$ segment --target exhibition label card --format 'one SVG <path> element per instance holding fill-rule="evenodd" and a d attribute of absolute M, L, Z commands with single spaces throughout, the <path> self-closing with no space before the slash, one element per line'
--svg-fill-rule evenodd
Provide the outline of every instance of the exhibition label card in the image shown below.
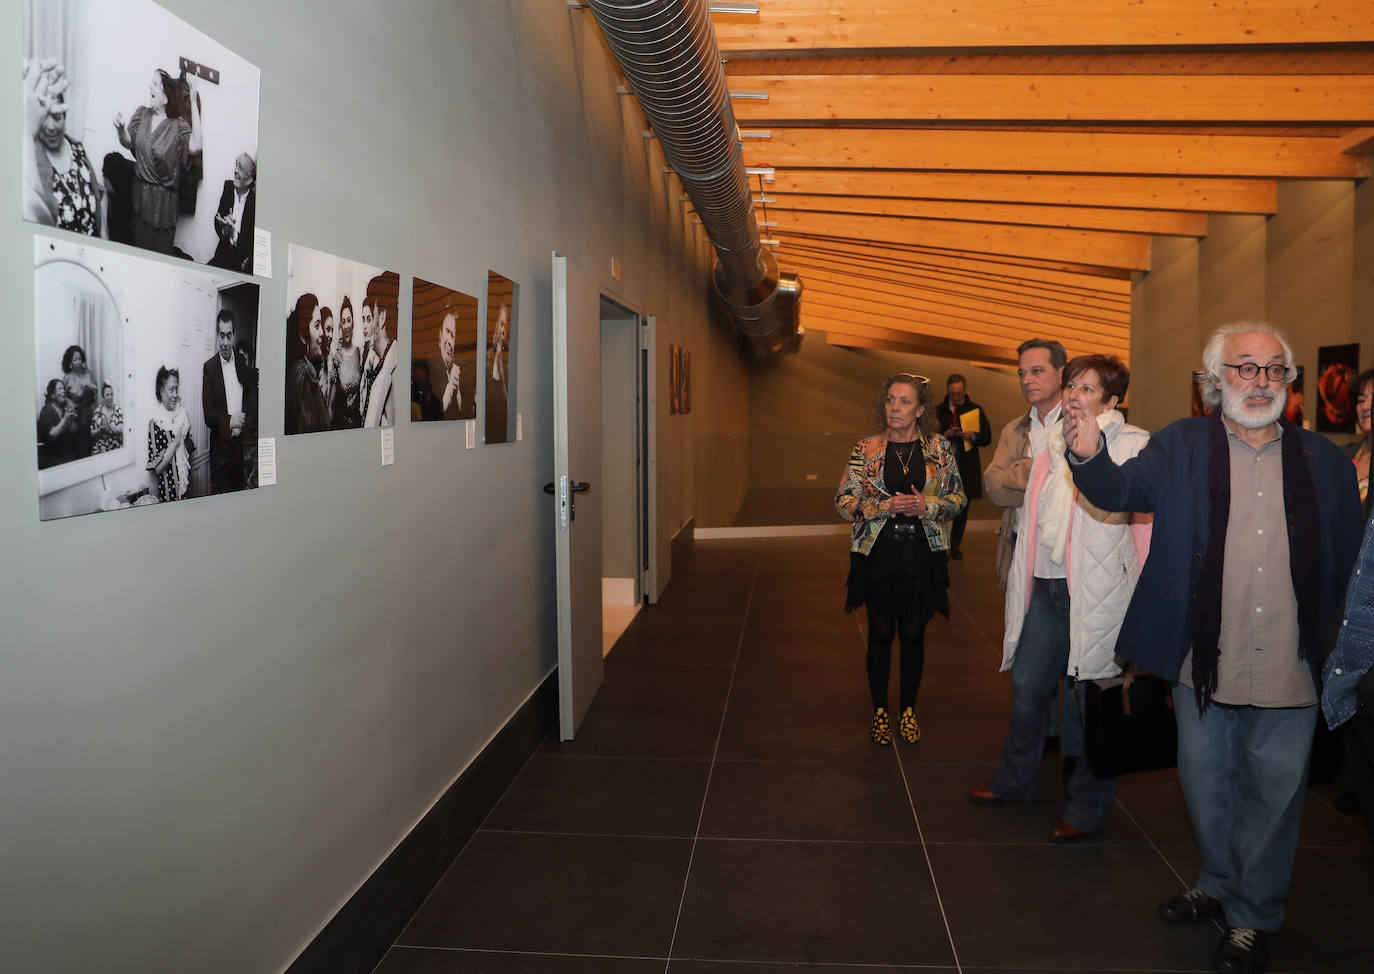
<path fill-rule="evenodd" d="M 382 465 L 385 466 L 394 464 L 394 428 L 390 427 L 386 427 L 381 430 Z"/>
<path fill-rule="evenodd" d="M 523 438 L 522 419 L 522 414 L 517 412 L 516 419 L 516 440 L 520 442 Z"/>
<path fill-rule="evenodd" d="M 269 437 L 261 437 L 258 442 L 258 486 L 268 486 L 277 484 L 275 438 Z"/>
<path fill-rule="evenodd" d="M 468 420 L 466 423 L 466 449 L 475 449 L 476 420 Z"/>
<path fill-rule="evenodd" d="M 272 248 L 270 231 L 259 227 L 255 227 L 254 236 L 253 271 L 254 275 L 271 278 L 272 274 Z"/>

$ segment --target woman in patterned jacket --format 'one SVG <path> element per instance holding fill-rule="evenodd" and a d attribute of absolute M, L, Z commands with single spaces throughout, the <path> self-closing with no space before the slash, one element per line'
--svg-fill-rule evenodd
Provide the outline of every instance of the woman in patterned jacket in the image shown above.
<path fill-rule="evenodd" d="M 888 710 L 888 677 L 894 636 L 900 639 L 899 733 L 905 743 L 917 743 L 922 735 L 913 709 L 924 665 L 924 627 L 936 611 L 948 617 L 948 571 L 949 523 L 968 505 L 949 441 L 940 436 L 927 378 L 899 373 L 882 385 L 875 408 L 875 419 L 884 431 L 859 441 L 853 449 L 834 501 L 839 516 L 853 523 L 846 612 L 867 605 L 867 669 L 873 704 L 871 739 L 880 746 L 892 743 Z"/>

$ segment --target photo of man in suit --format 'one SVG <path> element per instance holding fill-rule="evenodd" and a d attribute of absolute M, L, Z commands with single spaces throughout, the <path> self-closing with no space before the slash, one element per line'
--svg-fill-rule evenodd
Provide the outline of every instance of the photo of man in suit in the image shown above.
<path fill-rule="evenodd" d="M 244 152 L 236 160 L 233 179 L 225 181 L 213 225 L 220 240 L 209 263 L 213 266 L 252 274 L 254 244 L 256 164 L 251 156 Z"/>
<path fill-rule="evenodd" d="M 219 311 L 216 321 L 217 354 L 204 363 L 201 390 L 203 415 L 209 431 L 209 455 L 211 494 L 242 490 L 248 485 L 245 476 L 245 432 L 250 421 L 246 404 L 255 397 L 255 378 L 244 359 L 235 354 L 235 321 L 233 312 L 226 308 Z"/>

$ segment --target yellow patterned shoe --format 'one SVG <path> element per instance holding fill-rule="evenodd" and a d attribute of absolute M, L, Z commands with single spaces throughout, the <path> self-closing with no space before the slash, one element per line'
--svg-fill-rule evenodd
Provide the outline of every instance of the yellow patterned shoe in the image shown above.
<path fill-rule="evenodd" d="M 874 711 L 871 729 L 871 739 L 875 744 L 884 745 L 890 745 L 892 741 L 891 727 L 887 713 L 884 708 L 879 708 Z"/>
<path fill-rule="evenodd" d="M 904 742 L 913 744 L 921 740 L 921 730 L 915 717 L 913 708 L 909 707 L 903 710 L 899 718 L 899 734 Z"/>

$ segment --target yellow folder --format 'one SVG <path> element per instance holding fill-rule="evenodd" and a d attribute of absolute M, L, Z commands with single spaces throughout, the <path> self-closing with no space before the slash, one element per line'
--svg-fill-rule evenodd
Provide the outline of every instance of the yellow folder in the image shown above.
<path fill-rule="evenodd" d="M 975 407 L 959 414 L 960 425 L 962 430 L 969 432 L 978 433 L 981 427 L 981 416 L 979 408 Z M 963 450 L 967 451 L 973 449 L 974 445 L 970 440 L 961 438 L 960 442 Z"/>

